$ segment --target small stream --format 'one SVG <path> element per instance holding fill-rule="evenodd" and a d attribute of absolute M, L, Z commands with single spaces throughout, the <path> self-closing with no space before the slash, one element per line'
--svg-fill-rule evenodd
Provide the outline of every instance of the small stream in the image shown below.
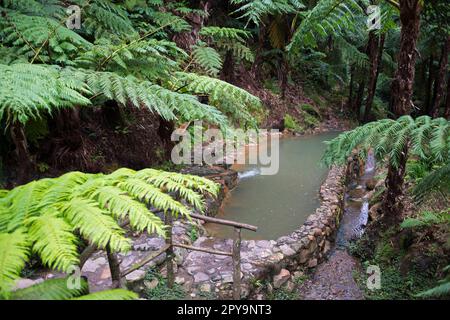
<path fill-rule="evenodd" d="M 239 172 L 240 181 L 237 187 L 232 191 L 226 200 L 218 217 L 258 226 L 258 232 L 243 231 L 244 239 L 274 239 L 290 233 L 301 226 L 310 214 L 314 213 L 316 208 L 320 206 L 319 189 L 327 174 L 327 169 L 319 163 L 326 146 L 323 142 L 332 139 L 337 136 L 339 132 L 329 132 L 310 136 L 286 138 L 280 139 L 280 159 L 279 172 L 274 176 L 260 175 L 259 165 L 234 166 L 233 168 Z M 211 235 L 221 238 L 231 238 L 233 230 L 224 226 L 207 224 L 206 227 Z M 256 146 L 247 147 L 247 152 L 256 152 Z"/>

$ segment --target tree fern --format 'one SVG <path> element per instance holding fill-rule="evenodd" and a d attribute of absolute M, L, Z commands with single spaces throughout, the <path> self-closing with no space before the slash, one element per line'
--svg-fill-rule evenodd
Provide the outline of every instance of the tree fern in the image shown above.
<path fill-rule="evenodd" d="M 230 51 L 231 51 L 234 57 L 251 62 L 255 61 L 254 60 L 254 55 L 250 48 L 246 45 L 246 41 L 250 35 L 248 31 L 240 29 L 235 28 L 231 28 L 212 26 L 203 27 L 200 31 L 200 34 L 205 41 L 219 50 L 223 51 L 222 55 Z"/>
<path fill-rule="evenodd" d="M 388 155 L 390 163 L 394 166 L 398 166 L 398 159 L 400 154 L 405 148 L 410 149 L 410 153 L 416 155 L 424 160 L 441 161 L 448 157 L 448 151 L 446 155 L 441 150 L 448 150 L 450 142 L 447 134 L 447 139 L 443 139 L 442 136 L 448 129 L 448 121 L 444 119 L 426 119 L 426 116 L 414 120 L 409 116 L 403 116 L 396 121 L 388 119 L 370 123 L 343 134 L 329 142 L 324 157 L 324 162 L 329 165 L 333 163 L 345 163 L 347 158 L 355 148 L 361 148 L 365 150 L 374 147 L 377 158 L 382 161 Z M 431 139 L 423 140 L 423 132 L 428 130 L 436 133 Z M 434 144 L 434 148 L 430 147 Z"/>
<path fill-rule="evenodd" d="M 86 84 L 62 77 L 61 70 L 55 67 L 25 64 L 15 64 L 10 66 L 0 65 L 0 81 L 2 85 L 0 89 L 0 120 L 6 118 L 10 121 L 18 121 L 24 124 L 31 118 L 38 118 L 44 113 L 52 113 L 58 109 L 63 108 L 71 107 L 75 105 L 88 105 L 91 101 L 82 95 L 89 92 Z"/>
<path fill-rule="evenodd" d="M 82 26 L 82 30 L 88 34 L 93 35 L 97 38 L 103 37 L 107 37 L 112 34 L 113 34 L 125 37 L 136 35 L 136 32 L 133 27 L 131 20 L 129 19 L 128 12 L 121 6 L 110 1 L 102 0 L 77 0 L 73 1 L 84 8 Z"/>
<path fill-rule="evenodd" d="M 246 122 L 256 126 L 255 120 L 251 114 L 252 111 L 258 111 L 261 107 L 261 100 L 242 89 L 220 80 L 204 76 L 200 76 L 192 73 L 176 73 L 177 86 L 190 93 L 208 95 L 210 104 L 216 107 L 225 114 L 231 116 L 234 120 L 242 119 Z"/>
<path fill-rule="evenodd" d="M 0 36 L 4 38 L 3 43 L 16 49 L 18 54 L 32 58 L 36 57 L 41 61 L 46 62 L 55 61 L 64 64 L 70 64 L 72 58 L 76 56 L 79 52 L 90 48 L 91 43 L 73 31 L 60 24 L 60 22 L 52 18 L 46 17 L 24 15 L 11 11 L 7 11 L 6 18 L 0 19 Z"/>
<path fill-rule="evenodd" d="M 35 284 L 29 287 L 13 291 L 8 299 L 15 300 L 65 300 L 75 298 L 83 295 L 88 293 L 88 285 L 87 281 L 82 278 L 80 280 L 80 287 L 76 288 L 68 289 L 68 278 L 58 278 L 46 280 L 40 283 Z"/>
<path fill-rule="evenodd" d="M 352 31 L 356 32 L 361 29 L 357 27 L 359 18 L 365 14 L 363 10 L 369 3 L 366 1 L 362 1 L 363 5 L 360 5 L 358 1 L 352 0 L 319 0 L 314 8 L 303 14 L 303 18 L 292 39 L 289 49 L 295 49 L 304 46 L 309 46 L 316 47 L 318 38 L 323 38 L 329 35 L 337 35 Z"/>
<path fill-rule="evenodd" d="M 110 290 L 97 292 L 89 294 L 89 290 L 87 281 L 83 279 L 80 279 L 80 286 L 68 289 L 68 278 L 58 278 L 56 279 L 50 279 L 23 289 L 16 290 L 11 293 L 9 299 L 12 300 L 134 300 L 138 298 L 137 294 L 127 290 L 119 289 Z"/>
<path fill-rule="evenodd" d="M 206 193 L 216 195 L 219 187 L 214 182 L 199 177 L 148 169 L 137 172 L 129 169 L 120 169 L 108 175 L 71 172 L 57 178 L 38 180 L 3 193 L 0 199 L 0 277 L 0 290 L 6 290 L 13 280 L 17 278 L 27 259 L 29 250 L 37 254 L 43 263 L 51 268 L 67 272 L 71 266 L 78 264 L 78 245 L 82 239 L 101 248 L 108 248 L 113 252 L 125 252 L 130 249 L 130 240 L 125 237 L 125 231 L 118 223 L 128 220 L 132 230 L 145 231 L 165 236 L 165 229 L 162 220 L 153 213 L 162 211 L 167 214 L 189 217 L 190 211 L 195 208 L 201 211 L 204 207 L 202 198 Z M 183 202 L 193 207 L 188 208 Z"/>
<path fill-rule="evenodd" d="M 424 200 L 427 195 L 432 191 L 438 189 L 443 188 L 447 193 L 450 185 L 450 162 L 441 167 L 436 169 L 427 175 L 414 187 L 413 192 L 414 197 L 416 201 L 420 202 Z"/>
<path fill-rule="evenodd" d="M 13 233 L 5 234 L 7 233 L 0 233 L 0 295 L 6 294 L 11 288 L 15 280 L 19 277 L 20 273 L 24 266 L 29 254 L 27 236 L 22 230 L 18 230 Z"/>
<path fill-rule="evenodd" d="M 209 75 L 214 77 L 218 75 L 222 67 L 222 59 L 218 52 L 214 49 L 210 47 L 202 46 L 195 46 L 192 51 L 193 59 L 196 65 L 197 65 Z"/>
<path fill-rule="evenodd" d="M 231 3 L 240 6 L 234 13 L 238 14 L 239 18 L 247 20 L 248 22 L 252 22 L 258 25 L 265 16 L 269 15 L 280 14 L 285 14 L 294 13 L 301 9 L 305 7 L 300 1 L 294 0 L 231 0 Z"/>
<path fill-rule="evenodd" d="M 113 290 L 109 290 L 97 292 L 82 296 L 72 299 L 75 300 L 137 300 L 139 296 L 135 293 L 127 290 L 121 289 L 115 289 Z"/>
<path fill-rule="evenodd" d="M 77 242 L 76 237 L 73 233 L 72 226 L 61 217 L 58 217 L 58 212 L 49 211 L 40 216 L 29 218 L 25 223 L 29 225 L 28 234 L 29 239 L 33 244 L 33 251 L 37 253 L 41 258 L 43 263 L 52 269 L 61 270 L 67 270 L 78 262 Z"/>

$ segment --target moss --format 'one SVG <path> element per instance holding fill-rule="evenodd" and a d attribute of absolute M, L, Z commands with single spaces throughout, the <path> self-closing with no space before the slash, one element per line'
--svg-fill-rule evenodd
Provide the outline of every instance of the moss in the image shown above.
<path fill-rule="evenodd" d="M 147 272 L 145 277 L 145 281 L 154 281 L 154 280 L 158 281 L 156 287 L 152 289 L 148 289 L 145 294 L 147 299 L 152 300 L 182 300 L 186 299 L 187 294 L 184 290 L 180 285 L 175 283 L 173 288 L 168 288 L 167 284 L 167 280 L 154 268 L 150 268 Z"/>

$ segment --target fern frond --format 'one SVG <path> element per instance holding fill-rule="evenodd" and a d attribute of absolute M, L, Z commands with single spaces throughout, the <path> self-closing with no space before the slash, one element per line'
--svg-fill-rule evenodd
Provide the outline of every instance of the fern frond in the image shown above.
<path fill-rule="evenodd" d="M 65 300 L 70 299 L 81 296 L 88 293 L 88 285 L 87 281 L 82 278 L 80 280 L 80 287 L 71 289 L 68 288 L 68 278 L 58 278 L 54 279 L 50 279 L 23 289 L 17 290 L 11 293 L 10 300 Z"/>
<path fill-rule="evenodd" d="M 92 197 L 97 200 L 102 207 L 112 213 L 114 217 L 121 219 L 129 218 L 130 224 L 134 230 L 141 231 L 145 230 L 150 234 L 156 233 L 162 236 L 165 234 L 163 223 L 160 218 L 151 213 L 144 204 L 135 201 L 122 190 L 111 186 L 99 188 Z"/>
<path fill-rule="evenodd" d="M 25 223 L 29 225 L 28 232 L 29 239 L 33 242 L 33 251 L 39 255 L 44 264 L 55 270 L 66 272 L 73 266 L 78 265 L 77 239 L 73 233 L 73 228 L 63 219 L 57 216 L 57 212 L 49 211 L 40 216 L 29 218 Z"/>
<path fill-rule="evenodd" d="M 15 280 L 19 278 L 20 273 L 24 266 L 29 253 L 28 242 L 26 234 L 22 230 L 18 230 L 12 233 L 0 233 L 0 296 L 6 296 L 13 285 Z"/>
<path fill-rule="evenodd" d="M 112 290 L 109 290 L 97 292 L 86 295 L 76 298 L 72 299 L 75 300 L 136 300 L 138 299 L 138 295 L 134 292 L 122 289 L 116 289 Z"/>
<path fill-rule="evenodd" d="M 107 246 L 114 252 L 126 252 L 130 250 L 131 246 L 130 240 L 123 236 L 123 231 L 116 222 L 101 209 L 97 205 L 94 201 L 85 199 L 72 199 L 64 205 L 63 212 L 65 218 L 80 231 L 81 235 L 100 248 L 106 248 Z"/>
<path fill-rule="evenodd" d="M 182 72 L 176 74 L 176 78 L 179 84 L 179 87 L 188 92 L 198 94 L 208 95 L 210 104 L 216 107 L 225 114 L 229 115 L 236 120 L 241 119 L 251 124 L 256 125 L 255 120 L 250 112 L 259 110 L 261 107 L 261 100 L 242 89 L 221 80 L 189 73 L 180 73 Z"/>
<path fill-rule="evenodd" d="M 24 124 L 30 119 L 35 119 L 40 117 L 44 114 L 53 114 L 57 109 L 72 107 L 76 105 L 82 106 L 90 104 L 90 101 L 81 94 L 89 91 L 86 85 L 75 81 L 69 81 L 58 67 L 47 66 L 43 66 L 27 64 L 16 64 L 9 66 L 0 64 L 0 81 L 2 85 L 0 88 L 0 120 L 8 116 L 7 120 L 12 121 L 18 121 Z"/>
<path fill-rule="evenodd" d="M 43 50 L 39 53 L 38 58 L 45 63 L 56 62 L 66 64 L 70 64 L 72 59 L 80 52 L 90 48 L 92 44 L 73 31 L 60 24 L 58 20 L 49 17 L 31 16 L 20 14 L 12 11 L 8 11 L 5 18 L 0 19 L 0 37 L 3 37 L 3 43 L 15 48 L 19 55 L 24 55 L 30 58 L 34 57 L 41 46 Z M 42 47 L 43 43 L 48 43 L 47 46 Z"/>
<path fill-rule="evenodd" d="M 218 52 L 214 49 L 210 47 L 200 46 L 195 46 L 192 53 L 194 62 L 203 70 L 209 75 L 214 77 L 218 75 L 222 67 L 222 60 Z"/>

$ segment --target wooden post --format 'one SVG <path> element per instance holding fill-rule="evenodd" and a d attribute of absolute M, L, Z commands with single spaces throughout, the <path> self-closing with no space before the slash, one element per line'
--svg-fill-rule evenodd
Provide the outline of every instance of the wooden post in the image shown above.
<path fill-rule="evenodd" d="M 171 213 L 169 213 L 165 215 L 165 224 L 168 226 L 166 238 L 166 244 L 169 246 L 166 252 L 167 258 L 166 262 L 167 274 L 167 283 L 169 288 L 173 288 L 174 284 L 174 276 L 173 259 L 174 255 L 172 243 L 172 229 L 173 221 Z"/>
<path fill-rule="evenodd" d="M 121 288 L 122 285 L 121 280 L 120 264 L 115 254 L 111 252 L 111 251 L 108 245 L 106 249 L 111 276 L 112 282 L 112 287 L 115 288 Z"/>
<path fill-rule="evenodd" d="M 234 273 L 233 276 L 233 299 L 236 300 L 240 300 L 241 288 L 241 267 L 240 262 L 241 236 L 241 229 L 239 228 L 234 228 L 234 233 L 235 235 L 234 239 L 232 256 L 233 262 Z"/>

